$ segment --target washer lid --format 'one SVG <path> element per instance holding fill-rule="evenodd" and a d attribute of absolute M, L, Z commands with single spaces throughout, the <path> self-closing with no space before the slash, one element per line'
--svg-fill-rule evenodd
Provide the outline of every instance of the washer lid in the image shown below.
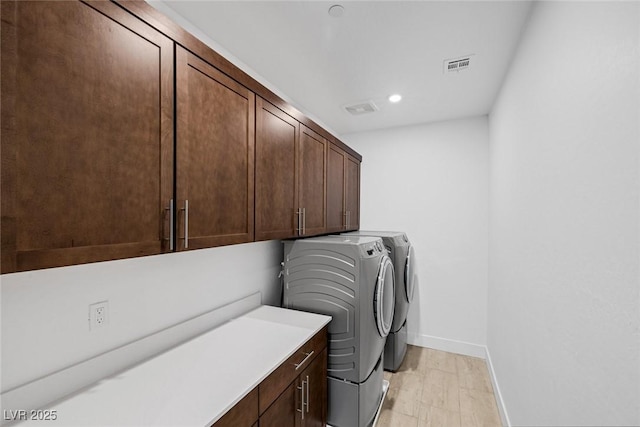
<path fill-rule="evenodd" d="M 394 315 L 395 303 L 394 267 L 389 257 L 385 255 L 381 258 L 381 262 L 378 273 L 374 297 L 374 315 L 379 334 L 384 338 L 389 334 L 392 324 Z"/>
<path fill-rule="evenodd" d="M 409 304 L 413 299 L 414 295 L 415 279 L 415 253 L 414 249 L 412 245 L 410 245 L 408 251 L 407 259 L 406 260 L 404 273 L 405 291 L 405 296 Z"/>

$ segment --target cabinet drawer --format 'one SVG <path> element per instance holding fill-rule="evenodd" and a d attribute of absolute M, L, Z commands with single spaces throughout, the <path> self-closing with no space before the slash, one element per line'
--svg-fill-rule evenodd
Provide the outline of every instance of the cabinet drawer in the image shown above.
<path fill-rule="evenodd" d="M 254 426 L 258 419 L 258 387 L 256 387 L 246 396 L 228 411 L 225 415 L 212 425 L 212 427 L 249 427 Z"/>
<path fill-rule="evenodd" d="M 305 368 L 309 366 L 314 359 L 320 354 L 327 344 L 327 328 L 326 326 L 306 343 L 293 355 L 265 379 L 259 386 L 259 402 L 260 414 L 262 414 L 273 402 Z"/>

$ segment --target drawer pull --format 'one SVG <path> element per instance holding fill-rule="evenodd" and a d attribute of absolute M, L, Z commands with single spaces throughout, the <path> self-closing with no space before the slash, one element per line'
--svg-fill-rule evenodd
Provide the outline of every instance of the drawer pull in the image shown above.
<path fill-rule="evenodd" d="M 305 363 L 314 353 L 314 351 L 309 352 L 311 353 L 304 353 L 306 356 L 300 363 L 296 364 L 294 364 L 295 368 L 295 370 L 298 370 L 301 366 L 305 364 Z"/>

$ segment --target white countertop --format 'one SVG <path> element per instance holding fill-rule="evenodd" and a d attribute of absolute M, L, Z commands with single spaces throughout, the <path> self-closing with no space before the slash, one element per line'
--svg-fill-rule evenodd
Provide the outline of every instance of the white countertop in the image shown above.
<path fill-rule="evenodd" d="M 43 425 L 78 426 L 208 426 L 215 422 L 332 319 L 326 316 L 267 306 L 262 306 L 250 312 L 115 376 L 109 377 L 80 392 L 54 404 L 44 410 L 56 411 L 56 421 L 31 420 L 18 425 L 22 426 Z"/>

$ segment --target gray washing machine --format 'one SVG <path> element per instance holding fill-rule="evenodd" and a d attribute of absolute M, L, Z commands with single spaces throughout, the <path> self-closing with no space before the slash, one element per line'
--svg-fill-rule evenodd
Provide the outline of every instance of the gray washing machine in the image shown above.
<path fill-rule="evenodd" d="M 383 357 L 385 342 L 392 325 L 395 305 L 394 272 L 393 265 L 380 238 L 355 236 L 325 236 L 284 242 L 284 270 L 283 307 L 333 316 L 328 328 L 328 424 L 337 427 L 365 427 L 372 423 L 382 396 L 383 366 Z"/>
<path fill-rule="evenodd" d="M 404 232 L 384 231 L 356 231 L 342 234 L 349 236 L 373 236 L 382 238 L 383 244 L 388 251 L 395 268 L 395 281 L 396 287 L 394 320 L 385 346 L 384 359 L 384 370 L 396 372 L 400 366 L 406 353 L 407 345 L 407 327 L 406 322 L 408 310 L 414 294 L 415 255 L 413 247 Z"/>

